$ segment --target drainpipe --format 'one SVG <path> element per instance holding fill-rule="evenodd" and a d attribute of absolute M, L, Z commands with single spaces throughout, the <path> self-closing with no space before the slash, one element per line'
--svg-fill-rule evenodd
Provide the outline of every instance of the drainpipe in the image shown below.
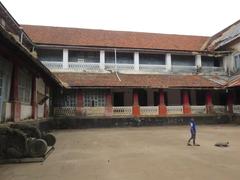
<path fill-rule="evenodd" d="M 114 49 L 115 61 L 115 71 L 117 71 L 117 55 L 116 48 Z"/>

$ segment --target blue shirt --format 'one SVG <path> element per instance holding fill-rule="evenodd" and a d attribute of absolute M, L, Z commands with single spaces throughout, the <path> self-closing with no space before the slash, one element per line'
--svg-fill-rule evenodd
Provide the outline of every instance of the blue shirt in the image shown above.
<path fill-rule="evenodd" d="M 195 134 L 196 130 L 196 125 L 195 121 L 191 120 L 189 121 L 190 125 L 190 129 L 192 133 L 193 131 Z"/>

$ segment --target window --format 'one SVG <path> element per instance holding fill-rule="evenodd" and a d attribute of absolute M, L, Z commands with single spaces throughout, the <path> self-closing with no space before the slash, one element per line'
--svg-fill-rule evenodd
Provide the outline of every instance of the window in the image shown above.
<path fill-rule="evenodd" d="M 240 53 L 234 56 L 235 67 L 237 71 L 238 70 L 240 69 L 240 68 Z"/>
<path fill-rule="evenodd" d="M 87 91 L 89 92 L 85 92 L 84 95 L 84 106 L 89 107 L 100 107 L 105 106 L 105 93 L 102 91 Z"/>
<path fill-rule="evenodd" d="M 19 98 L 20 102 L 30 104 L 31 100 L 31 90 L 32 86 L 31 82 L 32 84 L 31 76 L 27 73 L 23 71 L 20 71 L 19 76 L 19 82 L 18 86 L 19 94 Z"/>
<path fill-rule="evenodd" d="M 53 95 L 55 95 L 54 102 L 54 106 L 59 107 L 76 107 L 76 93 L 73 89 L 72 91 L 68 90 L 70 91 L 65 91 L 62 93 L 58 93 L 58 92 Z"/>

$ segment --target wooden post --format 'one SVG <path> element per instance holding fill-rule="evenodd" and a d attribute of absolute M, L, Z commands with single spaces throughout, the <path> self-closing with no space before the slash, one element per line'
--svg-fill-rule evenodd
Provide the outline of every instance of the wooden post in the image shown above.
<path fill-rule="evenodd" d="M 140 115 L 140 110 L 138 93 L 139 92 L 135 91 L 133 93 L 133 110 L 132 108 L 133 111 L 132 112 L 134 117 L 139 117 Z"/>
<path fill-rule="evenodd" d="M 167 113 L 167 109 L 165 103 L 164 94 L 163 90 L 160 89 L 159 92 L 159 115 L 161 116 L 162 115 L 166 115 Z"/>
<path fill-rule="evenodd" d="M 82 115 L 83 100 L 83 94 L 82 90 L 78 89 L 76 95 L 77 100 L 76 107 L 76 112 L 78 115 Z"/>
<path fill-rule="evenodd" d="M 229 108 L 227 108 L 229 113 L 233 113 L 233 96 L 231 92 L 230 91 L 227 95 L 227 107 Z"/>
<path fill-rule="evenodd" d="M 212 92 L 208 91 L 207 90 L 206 97 L 206 112 L 208 113 L 212 113 L 213 111 L 212 95 Z"/>
<path fill-rule="evenodd" d="M 32 76 L 32 90 L 31 99 L 32 113 L 32 117 L 33 119 L 37 119 L 37 98 L 36 83 L 36 77 L 34 76 Z"/>
<path fill-rule="evenodd" d="M 21 110 L 21 105 L 19 99 L 19 93 L 18 89 L 19 79 L 19 68 L 18 64 L 14 64 L 13 69 L 12 79 L 11 86 L 11 98 L 10 96 L 11 104 L 11 117 L 14 122 L 16 122 L 20 120 Z"/>
<path fill-rule="evenodd" d="M 44 117 L 47 118 L 48 118 L 49 114 L 49 107 L 47 103 L 48 100 L 46 100 L 44 104 Z M 45 95 L 46 97 L 49 93 L 49 88 L 46 84 L 45 82 Z"/>
<path fill-rule="evenodd" d="M 188 91 L 183 91 L 183 113 L 186 114 L 191 114 L 191 109 L 189 99 L 189 95 Z"/>
<path fill-rule="evenodd" d="M 105 115 L 106 116 L 112 116 L 112 109 L 113 111 L 112 106 L 112 96 L 111 91 L 108 91 L 105 96 L 106 100 Z"/>

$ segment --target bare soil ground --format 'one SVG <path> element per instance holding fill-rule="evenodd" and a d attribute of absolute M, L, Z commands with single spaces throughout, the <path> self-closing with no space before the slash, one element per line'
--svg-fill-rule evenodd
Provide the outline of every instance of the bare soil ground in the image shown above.
<path fill-rule="evenodd" d="M 45 162 L 41 163 L 18 164 L 6 165 L 0 165 L 0 180 L 91 180 L 155 180 L 159 179 L 168 180 L 209 180 L 240 180 L 240 127 L 236 126 L 198 126 L 197 142 L 201 145 L 200 147 L 186 146 L 186 142 L 189 136 L 188 126 L 170 126 L 168 127 L 151 127 L 129 128 L 96 129 L 78 130 L 65 130 L 53 132 L 57 138 L 56 150 L 51 154 Z M 214 144 L 220 141 L 230 141 L 230 146 L 226 148 L 215 147 Z"/>

